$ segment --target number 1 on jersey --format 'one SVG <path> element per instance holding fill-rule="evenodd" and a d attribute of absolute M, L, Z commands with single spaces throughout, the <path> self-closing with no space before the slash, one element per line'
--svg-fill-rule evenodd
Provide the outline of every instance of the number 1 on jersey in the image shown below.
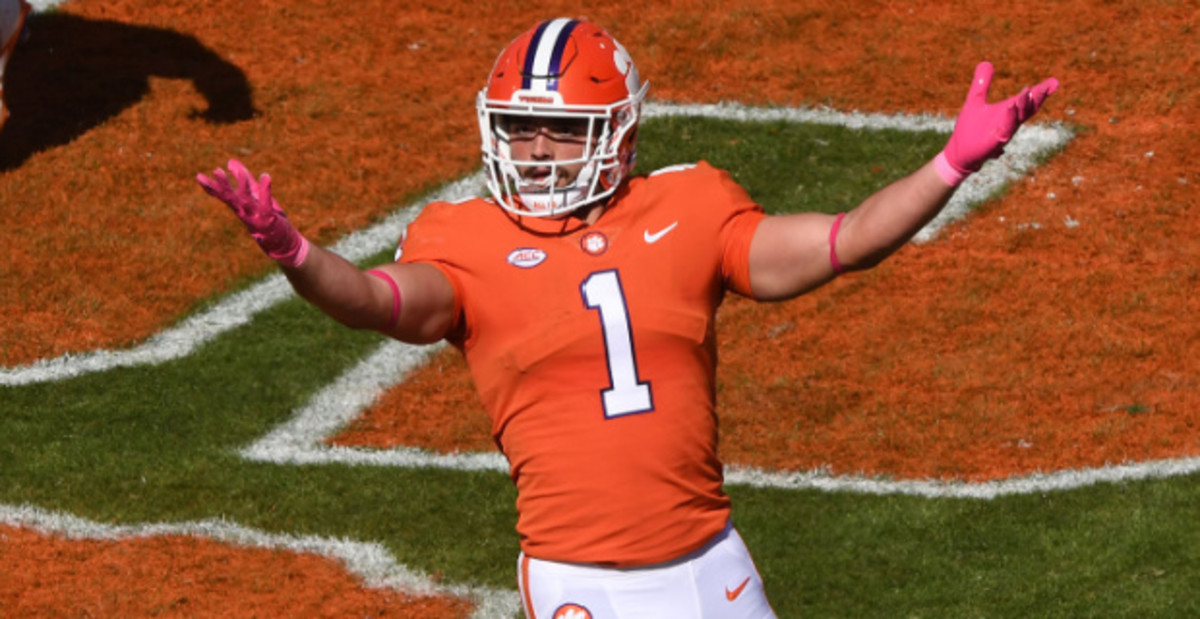
<path fill-rule="evenodd" d="M 627 305 L 616 270 L 594 272 L 586 278 L 581 286 L 581 293 L 588 309 L 598 309 L 605 345 L 611 387 L 602 391 L 603 407 L 607 418 L 649 411 L 653 409 L 650 385 L 646 382 L 639 382 Z"/>

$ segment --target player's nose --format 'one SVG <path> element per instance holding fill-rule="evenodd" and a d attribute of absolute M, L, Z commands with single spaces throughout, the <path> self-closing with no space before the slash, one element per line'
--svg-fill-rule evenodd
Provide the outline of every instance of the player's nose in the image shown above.
<path fill-rule="evenodd" d="M 547 135 L 545 131 L 538 131 L 534 136 L 530 146 L 531 150 L 531 154 L 535 160 L 547 160 L 553 158 L 554 150 L 554 141 Z"/>

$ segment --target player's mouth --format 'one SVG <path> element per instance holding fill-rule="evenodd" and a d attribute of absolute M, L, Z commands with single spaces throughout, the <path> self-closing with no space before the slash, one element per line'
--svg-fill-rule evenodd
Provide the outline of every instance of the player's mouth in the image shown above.
<path fill-rule="evenodd" d="M 522 173 L 522 179 L 526 184 L 537 187 L 548 188 L 553 178 L 552 168 L 548 166 L 543 167 L 534 167 L 526 168 Z"/>

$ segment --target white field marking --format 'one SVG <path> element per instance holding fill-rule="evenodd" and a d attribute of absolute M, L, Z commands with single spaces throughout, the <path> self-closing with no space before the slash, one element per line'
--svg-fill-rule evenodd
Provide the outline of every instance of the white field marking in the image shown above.
<path fill-rule="evenodd" d="M 318 393 L 303 407 L 295 411 L 292 418 L 240 452 L 246 459 L 284 464 L 306 464 L 334 462 L 410 468 L 443 468 L 464 471 L 483 470 L 508 471 L 506 461 L 499 453 L 477 452 L 446 455 L 416 448 L 376 450 L 328 446 L 323 440 L 335 435 L 370 406 L 389 389 L 402 381 L 408 373 L 444 344 L 420 347 L 389 340 L 380 345 L 375 351 Z"/>
<path fill-rule="evenodd" d="M 255 315 L 295 296 L 284 276 L 276 272 L 249 288 L 225 298 L 208 309 L 185 320 L 178 325 L 160 332 L 136 347 L 113 351 L 103 349 L 77 354 L 69 354 L 23 366 L 0 368 L 0 386 L 13 386 L 56 381 L 121 367 L 158 364 L 186 357 L 203 345 L 230 330 L 248 324 Z M 411 205 L 399 209 L 380 223 L 348 235 L 329 248 L 354 263 L 394 247 L 404 229 L 429 201 L 451 201 L 478 194 L 483 188 L 483 173 L 479 172 L 434 192 Z"/>
<path fill-rule="evenodd" d="M 328 446 L 325 442 L 370 406 L 381 395 L 425 359 L 432 346 L 424 350 L 396 342 L 385 343 L 355 367 L 314 396 L 307 405 L 295 412 L 291 419 L 240 452 L 247 459 L 285 465 L 306 465 L 328 463 L 409 468 L 438 468 L 460 471 L 487 471 L 508 474 L 507 462 L 499 452 L 465 452 L 446 454 L 410 447 L 379 450 Z M 983 482 L 920 480 L 892 480 L 854 476 L 834 476 L 825 471 L 774 471 L 738 465 L 725 467 L 726 484 L 790 490 L 815 490 L 876 495 L 906 495 L 930 498 L 989 500 L 1008 495 L 1023 495 L 1075 489 L 1102 483 L 1120 483 L 1200 473 L 1200 458 L 1182 458 L 1044 473 Z"/>
<path fill-rule="evenodd" d="M 248 323 L 254 315 L 294 296 L 284 277 L 276 272 L 249 289 L 226 298 L 209 309 L 155 335 L 140 345 L 127 349 L 113 351 L 102 349 L 41 360 L 28 365 L 0 369 L 0 386 L 13 386 L 61 380 L 120 367 L 162 363 L 187 356 L 199 347 L 227 331 Z M 896 115 L 849 113 L 820 109 L 788 108 L 755 108 L 732 104 L 678 104 L 651 102 L 645 105 L 644 115 L 649 118 L 668 116 L 695 116 L 746 121 L 781 121 L 837 125 L 853 129 L 921 131 L 931 130 L 949 133 L 953 127 L 953 119 L 924 115 Z M 1058 124 L 1023 125 L 1006 149 L 1006 154 L 967 179 L 941 213 L 913 238 L 919 243 L 931 240 L 941 227 L 964 216 L 967 211 L 1005 183 L 1019 178 L 1033 168 L 1034 161 L 1042 155 L 1062 147 L 1073 135 L 1063 126 Z M 450 185 L 396 211 L 382 223 L 346 236 L 330 249 L 353 261 L 359 261 L 393 246 L 404 228 L 427 202 L 460 200 L 485 191 L 481 172 Z"/>
<path fill-rule="evenodd" d="M 21 528 L 74 540 L 100 540 L 111 541 L 168 536 L 184 536 L 205 538 L 233 546 L 319 555 L 340 562 L 346 570 L 360 579 L 366 588 L 392 590 L 415 597 L 452 597 L 467 600 L 475 604 L 472 618 L 517 617 L 521 606 L 517 592 L 475 586 L 439 584 L 427 575 L 398 563 L 393 555 L 382 545 L 338 539 L 270 533 L 241 526 L 223 519 L 215 519 L 178 523 L 150 523 L 126 525 L 110 525 L 87 520 L 72 515 L 52 512 L 28 505 L 15 506 L 0 504 L 0 524 Z"/>
<path fill-rule="evenodd" d="M 66 0 L 26 0 L 31 5 L 33 12 L 39 12 L 44 11 L 65 3 Z"/>
<path fill-rule="evenodd" d="M 913 241 L 919 243 L 931 241 L 942 227 L 965 216 L 973 206 L 981 203 L 1007 183 L 1017 180 L 1031 171 L 1038 159 L 1063 147 L 1074 136 L 1062 123 L 1024 124 L 1006 147 L 1004 155 L 985 164 L 981 170 L 967 178 L 938 216 L 914 236 Z M 644 106 L 643 115 L 648 118 L 667 116 L 690 116 L 752 122 L 780 121 L 830 125 L 866 130 L 935 131 L 947 134 L 953 131 L 954 119 L 924 114 L 871 114 L 855 112 L 840 112 L 828 109 L 792 108 L 755 108 L 732 103 L 677 105 L 650 102 Z"/>
<path fill-rule="evenodd" d="M 823 471 L 791 472 L 785 471 L 773 471 L 734 465 L 725 468 L 726 484 L 745 485 L 754 487 L 796 490 L 804 489 L 874 495 L 905 495 L 938 499 L 963 499 L 992 500 L 1003 496 L 1036 494 L 1077 489 L 1102 483 L 1124 483 L 1188 475 L 1200 472 L 1200 457 L 1110 465 L 1098 468 L 1057 471 L 983 482 L 919 480 L 891 480 L 849 476 L 835 476 Z"/>

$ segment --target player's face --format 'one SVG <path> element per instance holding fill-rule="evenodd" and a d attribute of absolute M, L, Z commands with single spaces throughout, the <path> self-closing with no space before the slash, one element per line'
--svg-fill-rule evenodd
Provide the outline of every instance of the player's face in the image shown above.
<path fill-rule="evenodd" d="M 583 155 L 588 141 L 588 119 L 568 118 L 554 118 L 510 117 L 504 121 L 509 138 L 512 160 L 525 161 L 549 162 L 580 159 Z M 552 172 L 550 166 L 517 166 L 518 172 L 523 180 L 537 184 L 547 183 Z M 560 188 L 572 185 L 585 163 L 559 165 L 554 187 Z"/>

